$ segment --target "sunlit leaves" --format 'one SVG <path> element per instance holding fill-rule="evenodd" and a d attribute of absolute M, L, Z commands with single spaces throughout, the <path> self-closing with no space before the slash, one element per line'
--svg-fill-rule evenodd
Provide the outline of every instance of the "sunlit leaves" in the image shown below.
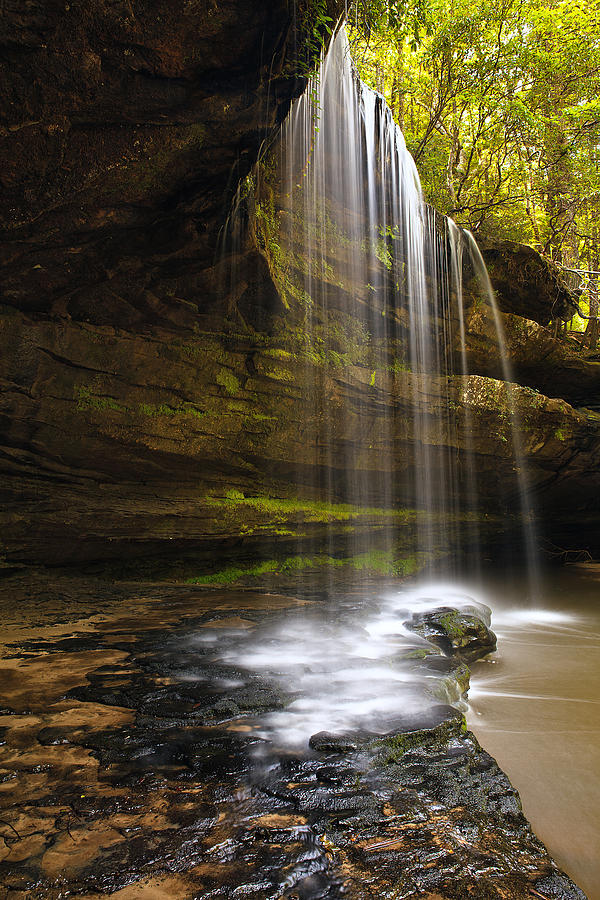
<path fill-rule="evenodd" d="M 353 31 L 356 55 L 363 78 L 385 94 L 403 128 L 408 145 L 415 156 L 428 199 L 463 224 L 501 236 L 528 241 L 556 255 L 591 252 L 590 242 L 600 240 L 590 223 L 600 219 L 600 0 L 424 0 L 416 8 L 402 4 L 402 24 L 395 26 L 390 16 L 385 20 L 384 0 L 371 4 L 380 27 Z M 406 22 L 412 14 L 418 21 L 412 29 Z"/>

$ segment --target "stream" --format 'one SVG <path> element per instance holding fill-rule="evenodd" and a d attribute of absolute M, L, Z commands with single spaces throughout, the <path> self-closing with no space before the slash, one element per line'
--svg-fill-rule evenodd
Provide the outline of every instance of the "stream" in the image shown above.
<path fill-rule="evenodd" d="M 560 866 L 597 900 L 599 828 L 597 786 L 598 685 L 593 672 L 599 641 L 597 594 L 600 567 L 590 565 L 555 574 L 541 610 L 516 605 L 523 586 L 507 590 L 506 579 L 476 591 L 449 584 L 400 584 L 319 592 L 302 591 L 299 580 L 253 589 L 205 589 L 179 584 L 110 583 L 70 578 L 13 579 L 3 594 L 0 651 L 0 885 L 9 897 L 50 900 L 72 893 L 132 900 L 139 898 L 316 898 L 523 896 L 581 898 L 581 893 L 556 869 L 520 814 L 513 788 L 492 755 L 522 794 L 525 812 Z M 481 601 L 491 607 L 500 650 L 474 666 L 469 723 L 485 750 L 463 728 L 461 714 L 447 704 L 459 702 L 462 663 L 445 655 L 413 630 L 415 622 L 451 607 L 486 617 Z"/>
<path fill-rule="evenodd" d="M 525 814 L 553 857 L 587 893 L 589 900 L 600 900 L 600 668 L 597 660 L 600 649 L 600 565 L 589 563 L 554 572 L 545 580 L 543 602 L 529 609 L 519 604 L 519 585 L 509 592 L 497 582 L 489 592 L 503 601 L 492 600 L 493 626 L 498 638 L 498 649 L 494 656 L 476 665 L 471 678 L 469 724 L 483 746 L 495 757 L 521 795 Z"/>

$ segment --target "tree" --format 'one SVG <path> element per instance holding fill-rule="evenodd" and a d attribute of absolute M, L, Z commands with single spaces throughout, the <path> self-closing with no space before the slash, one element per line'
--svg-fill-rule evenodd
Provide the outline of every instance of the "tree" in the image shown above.
<path fill-rule="evenodd" d="M 395 25 L 391 17 L 385 22 L 378 2 L 378 28 L 355 27 L 351 33 L 361 76 L 384 93 L 405 132 L 408 147 L 416 159 L 427 200 L 461 224 L 483 234 L 528 242 L 555 259 L 575 267 L 599 258 L 598 231 L 589 224 L 597 221 L 600 210 L 600 0 L 433 0 L 419 5 L 416 25 Z"/>

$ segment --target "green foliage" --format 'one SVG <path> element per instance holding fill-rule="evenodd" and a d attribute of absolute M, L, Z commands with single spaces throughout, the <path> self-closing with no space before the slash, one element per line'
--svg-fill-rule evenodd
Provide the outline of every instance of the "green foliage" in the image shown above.
<path fill-rule="evenodd" d="M 432 0 L 401 7 L 402 22 L 395 21 L 395 4 L 377 0 L 359 15 L 351 37 L 362 78 L 384 94 L 401 126 L 418 166 L 427 200 L 461 224 L 486 235 L 529 243 L 566 264 L 597 269 L 600 244 L 600 0 L 583 3 L 559 0 Z"/>
<path fill-rule="evenodd" d="M 261 194 L 260 199 L 256 196 L 248 198 L 249 206 L 253 214 L 252 218 L 254 233 L 258 247 L 262 250 L 267 261 L 273 279 L 284 306 L 289 309 L 293 300 L 309 309 L 313 303 L 312 299 L 291 275 L 291 267 L 295 263 L 301 267 L 304 261 L 295 259 L 293 254 L 284 251 L 280 244 L 280 235 L 278 215 L 275 205 L 274 193 L 269 184 L 269 179 L 272 174 L 268 169 L 269 163 L 267 159 L 261 161 Z"/>
<path fill-rule="evenodd" d="M 412 370 L 409 364 L 403 359 L 396 358 L 387 368 L 387 371 L 393 375 L 397 375 L 403 373 L 411 372 Z"/>
<path fill-rule="evenodd" d="M 308 89 L 315 105 L 315 125 L 318 119 L 318 111 L 316 107 L 318 96 L 318 71 L 319 63 L 328 41 L 333 32 L 334 20 L 329 14 L 329 5 L 328 0 L 294 0 L 294 9 L 296 21 L 296 33 L 301 36 L 297 60 L 298 73 L 308 79 Z"/>
<path fill-rule="evenodd" d="M 416 48 L 430 28 L 430 9 L 427 0 L 351 0 L 348 4 L 348 18 L 352 28 L 366 40 L 392 32 L 406 40 L 410 47 Z"/>
<path fill-rule="evenodd" d="M 400 34 L 414 47 L 418 46 L 423 34 L 427 32 L 430 26 L 430 14 L 427 0 L 347 0 L 345 5 L 348 21 L 357 32 L 366 39 L 390 31 Z M 334 23 L 333 17 L 329 13 L 334 5 L 327 0 L 296 0 L 295 5 L 297 30 L 304 36 L 304 42 L 301 48 L 299 61 L 302 72 L 307 75 L 314 74 L 319 57 L 333 31 Z"/>
<path fill-rule="evenodd" d="M 388 245 L 386 238 L 387 238 L 387 233 L 386 236 L 374 241 L 364 241 L 361 247 L 361 251 L 366 254 L 370 254 L 376 257 L 385 267 L 388 271 L 392 271 L 394 258 L 392 251 Z"/>

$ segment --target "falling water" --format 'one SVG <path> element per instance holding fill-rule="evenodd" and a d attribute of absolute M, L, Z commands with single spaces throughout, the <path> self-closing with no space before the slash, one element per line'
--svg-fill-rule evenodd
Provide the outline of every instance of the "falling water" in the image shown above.
<path fill-rule="evenodd" d="M 470 387 L 463 263 L 471 266 L 481 283 L 482 300 L 492 308 L 510 411 L 515 480 L 533 586 L 535 582 L 535 543 L 519 427 L 500 316 L 483 261 L 472 236 L 424 204 L 415 164 L 383 98 L 360 81 L 353 66 L 345 30 L 340 29 L 303 95 L 292 104 L 276 147 L 267 154 L 252 178 L 251 228 L 287 312 L 286 341 L 304 362 L 306 455 L 296 472 L 297 493 L 331 503 L 348 503 L 365 510 L 393 512 L 400 506 L 413 507 L 417 566 L 434 575 L 460 575 L 467 556 L 470 577 L 477 574 L 482 539 L 479 526 L 482 489 L 473 443 L 476 423 Z M 395 528 L 380 526 L 358 532 L 349 526 L 343 535 L 338 523 L 316 539 L 329 557 L 393 559 L 397 549 Z M 508 443 L 502 455 L 504 470 L 510 465 Z"/>
<path fill-rule="evenodd" d="M 330 499 L 343 499 L 363 507 L 374 504 L 389 510 L 401 500 L 410 500 L 419 511 L 417 544 L 421 561 L 439 556 L 441 531 L 446 541 L 456 519 L 455 460 L 442 450 L 454 425 L 429 408 L 430 375 L 447 372 L 449 341 L 446 286 L 439 283 L 436 261 L 447 253 L 423 199 L 415 164 L 383 98 L 363 85 L 353 69 L 346 34 L 342 29 L 336 36 L 318 74 L 292 109 L 282 130 L 280 167 L 282 174 L 279 236 L 286 260 L 279 267 L 286 290 L 306 305 L 303 326 L 327 362 L 345 358 L 339 337 L 351 316 L 363 329 L 356 337 L 363 350 L 362 370 L 351 371 L 351 377 L 364 380 L 350 396 L 338 390 L 330 401 L 346 404 L 361 429 L 370 429 L 368 455 L 359 449 L 365 433 L 351 434 L 348 440 L 335 433 L 323 403 L 323 386 L 315 382 L 313 415 L 322 422 L 315 468 L 321 473 L 320 493 Z M 413 456 L 416 475 L 411 485 L 400 484 L 400 475 L 391 470 L 389 458 L 400 434 Z M 348 553 L 392 550 L 393 534 L 377 535 L 353 547 L 349 537 Z M 388 387 L 392 379 L 403 391 L 407 411 L 405 424 Z M 438 386 L 447 401 L 448 385 Z"/>
<path fill-rule="evenodd" d="M 485 298 L 492 310 L 495 325 L 503 377 L 506 384 L 511 426 L 513 451 L 517 473 L 519 500 L 525 547 L 530 598 L 538 598 L 540 591 L 540 580 L 533 509 L 531 503 L 526 464 L 523 449 L 521 421 L 513 390 L 515 381 L 511 363 L 507 351 L 504 330 L 494 291 L 481 253 L 472 234 L 465 230 L 464 234 L 472 265 L 483 290 Z"/>
<path fill-rule="evenodd" d="M 346 33 L 340 29 L 303 95 L 293 103 L 276 145 L 268 151 L 239 195 L 232 223 L 237 226 L 246 203 L 252 247 L 259 250 L 284 308 L 283 353 L 294 353 L 301 371 L 303 419 L 298 425 L 304 455 L 295 468 L 297 495 L 335 504 L 344 503 L 374 513 L 374 523 L 365 530 L 330 522 L 315 537 L 299 536 L 299 556 L 323 554 L 331 561 L 365 559 L 366 566 L 354 565 L 353 586 L 342 593 L 329 567 L 328 603 L 310 606 L 276 626 L 240 638 L 232 653 L 241 671 L 265 673 L 296 695 L 292 703 L 256 723 L 259 732 L 281 746 L 305 746 L 311 734 L 322 729 L 388 731 L 399 717 L 425 711 L 440 700 L 439 687 L 430 671 L 412 666 L 416 637 L 404 625 L 414 614 L 440 606 L 477 607 L 479 564 L 484 539 L 480 532 L 486 475 L 479 470 L 474 436 L 478 427 L 476 387 L 499 386 L 508 397 L 512 442 L 503 434 L 499 466 L 504 485 L 514 469 L 514 494 L 519 496 L 527 555 L 535 581 L 534 544 L 518 418 L 499 314 L 485 267 L 472 236 L 425 204 L 414 162 L 383 98 L 360 82 L 352 63 Z M 480 303 L 488 304 L 497 329 L 504 383 L 470 375 L 468 345 L 469 294 L 463 287 L 469 272 L 480 280 Z M 375 595 L 369 582 L 375 559 L 396 562 L 408 545 L 427 583 Z M 377 520 L 376 513 L 397 511 L 401 505 L 410 507 L 403 525 Z M 455 588 L 465 577 L 474 589 Z M 235 232 L 239 259 L 241 242 L 239 226 Z M 460 705 L 459 696 L 445 699 Z"/>
<path fill-rule="evenodd" d="M 469 370 L 463 287 L 463 261 L 465 245 L 465 237 L 454 221 L 447 218 L 450 265 L 450 291 L 454 298 L 458 314 L 460 347 L 460 375 L 467 381 Z M 474 427 L 472 410 L 470 404 L 465 404 L 463 433 L 465 445 L 464 466 L 466 494 L 474 510 L 478 509 L 478 491 L 473 442 Z M 475 576 L 481 576 L 481 538 L 478 525 L 476 521 L 472 538 L 475 550 L 471 557 L 471 568 Z"/>

